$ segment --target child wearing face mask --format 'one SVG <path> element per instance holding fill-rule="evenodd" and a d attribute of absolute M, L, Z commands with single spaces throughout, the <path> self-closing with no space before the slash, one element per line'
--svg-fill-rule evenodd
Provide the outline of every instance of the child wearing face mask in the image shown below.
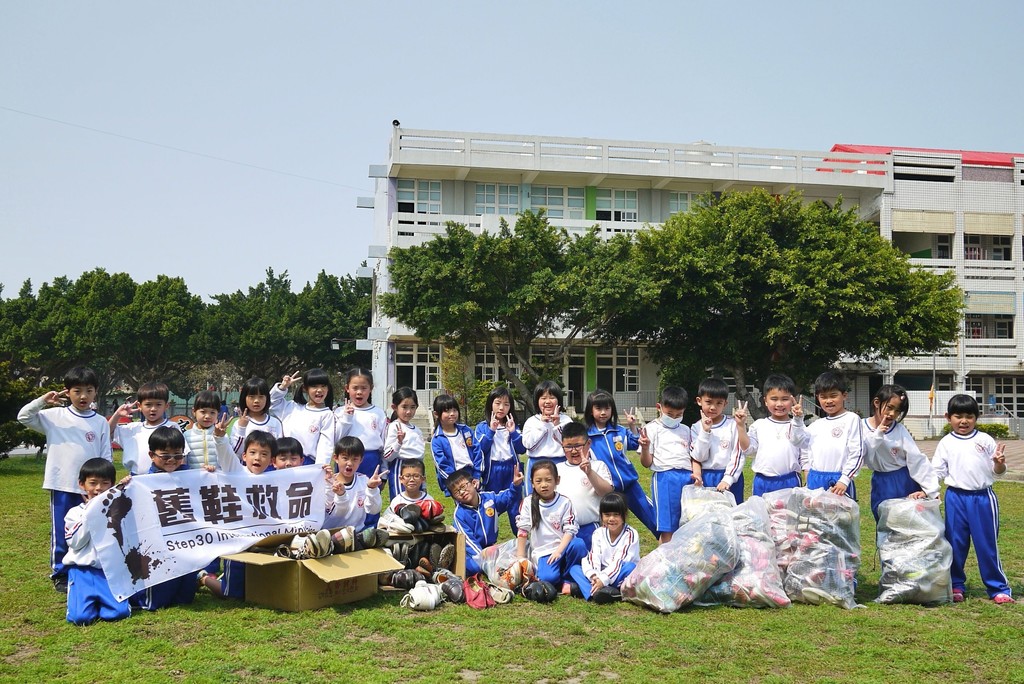
<path fill-rule="evenodd" d="M 642 429 L 639 439 L 641 464 L 653 471 L 652 486 L 657 532 L 660 544 L 668 542 L 678 527 L 681 516 L 681 495 L 683 487 L 697 481 L 694 476 L 691 455 L 691 429 L 682 423 L 683 413 L 688 401 L 688 394 L 683 388 L 669 385 L 662 390 L 661 401 L 656 405 L 660 413 L 659 418 L 649 423 Z"/>

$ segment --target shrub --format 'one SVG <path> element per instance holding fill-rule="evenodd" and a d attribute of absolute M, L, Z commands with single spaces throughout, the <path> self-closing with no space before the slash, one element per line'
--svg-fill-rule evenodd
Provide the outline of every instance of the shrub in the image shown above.
<path fill-rule="evenodd" d="M 979 431 L 990 435 L 995 439 L 1006 439 L 1010 438 L 1009 426 L 1004 424 L 996 423 L 980 423 L 975 426 Z M 951 427 L 948 423 L 944 427 L 942 433 L 944 435 L 949 434 Z"/>

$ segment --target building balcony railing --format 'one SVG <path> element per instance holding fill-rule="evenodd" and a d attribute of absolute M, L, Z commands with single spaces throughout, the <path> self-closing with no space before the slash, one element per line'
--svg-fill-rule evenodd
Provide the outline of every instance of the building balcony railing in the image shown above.
<path fill-rule="evenodd" d="M 1013 261 L 997 260 L 977 260 L 971 259 L 963 261 L 963 278 L 968 281 L 1013 281 L 1017 276 L 1018 267 Z M 939 274 L 956 269 L 958 264 L 954 259 L 928 259 L 912 258 L 911 263 L 915 266 Z"/>
<path fill-rule="evenodd" d="M 394 128 L 390 158 L 391 165 L 422 165 L 488 169 L 504 169 L 613 174 L 668 178 L 687 178 L 873 188 L 892 191 L 893 165 L 891 156 L 838 152 L 816 152 L 775 149 L 726 147 L 705 143 L 684 144 L 496 134 Z"/>
<path fill-rule="evenodd" d="M 465 225 L 475 233 L 486 231 L 493 234 L 500 230 L 500 221 L 503 217 L 511 225 L 515 223 L 515 216 L 399 213 L 392 215 L 391 228 L 392 246 L 405 247 L 421 244 L 436 236 L 445 234 L 447 222 L 455 222 Z M 583 234 L 597 224 L 603 235 L 608 236 L 618 233 L 631 233 L 643 229 L 648 225 L 656 226 L 661 224 L 648 224 L 640 222 L 606 221 L 575 219 L 549 218 L 549 222 L 553 225 L 564 228 L 572 235 Z"/>
<path fill-rule="evenodd" d="M 1007 339 L 975 338 L 977 339 L 964 339 L 965 356 L 969 359 L 995 359 L 1016 361 L 1019 357 L 1016 340 Z"/>

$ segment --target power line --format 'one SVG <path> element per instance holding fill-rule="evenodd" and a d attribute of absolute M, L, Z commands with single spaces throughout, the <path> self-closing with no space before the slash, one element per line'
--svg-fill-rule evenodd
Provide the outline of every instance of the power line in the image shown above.
<path fill-rule="evenodd" d="M 126 140 L 195 156 L 267 172 L 291 177 L 346 188 L 357 191 L 365 191 L 365 189 L 324 179 L 289 172 L 195 151 L 91 127 L 0 105 L 0 109 L 22 115 L 46 121 Z"/>

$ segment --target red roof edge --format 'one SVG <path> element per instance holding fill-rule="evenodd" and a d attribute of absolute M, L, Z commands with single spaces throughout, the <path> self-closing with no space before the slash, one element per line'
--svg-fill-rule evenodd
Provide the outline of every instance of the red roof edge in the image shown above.
<path fill-rule="evenodd" d="M 894 151 L 905 151 L 961 155 L 963 165 L 982 166 L 995 166 L 1012 168 L 1014 164 L 1014 158 L 1024 158 L 1024 153 L 1011 153 L 921 148 L 847 144 L 834 144 L 830 151 L 869 154 L 890 154 Z"/>

